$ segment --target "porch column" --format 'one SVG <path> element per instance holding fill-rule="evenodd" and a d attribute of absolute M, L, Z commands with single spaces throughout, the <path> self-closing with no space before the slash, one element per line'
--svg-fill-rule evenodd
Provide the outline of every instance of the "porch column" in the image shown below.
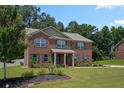
<path fill-rule="evenodd" d="M 66 53 L 64 53 L 64 64 L 66 67 Z"/>
<path fill-rule="evenodd" d="M 74 57 L 75 57 L 73 52 L 72 57 L 72 65 L 74 68 Z"/>
<path fill-rule="evenodd" d="M 54 53 L 54 65 L 56 65 L 56 53 Z"/>

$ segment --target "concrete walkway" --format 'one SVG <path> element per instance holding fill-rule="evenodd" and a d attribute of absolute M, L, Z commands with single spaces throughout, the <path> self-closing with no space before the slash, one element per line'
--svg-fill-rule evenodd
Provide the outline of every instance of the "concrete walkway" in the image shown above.
<path fill-rule="evenodd" d="M 103 66 L 110 67 L 124 67 L 124 65 L 105 65 Z"/>
<path fill-rule="evenodd" d="M 104 65 L 103 67 L 97 66 L 99 67 L 88 66 L 90 67 L 72 67 L 75 68 L 104 68 L 108 67 L 106 68 L 111 67 L 124 67 L 124 65 Z"/>

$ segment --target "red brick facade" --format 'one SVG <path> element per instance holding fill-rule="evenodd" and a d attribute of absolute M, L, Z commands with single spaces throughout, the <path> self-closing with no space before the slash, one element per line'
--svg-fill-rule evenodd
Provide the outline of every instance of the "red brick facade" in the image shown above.
<path fill-rule="evenodd" d="M 43 62 L 41 58 L 40 57 L 42 55 L 47 54 L 49 57 L 49 59 L 52 55 L 51 49 L 55 49 L 56 47 L 56 39 L 49 39 L 49 37 L 45 34 L 41 32 L 39 32 L 27 38 L 28 44 L 29 42 L 29 46 L 26 50 L 25 48 L 24 57 L 24 62 L 27 67 L 28 65 L 28 63 L 30 59 L 32 54 L 35 54 L 39 56 L 39 61 L 39 62 Z M 83 56 L 87 56 L 89 57 L 89 61 L 92 61 L 92 43 L 84 42 L 85 46 L 85 49 L 76 49 L 76 42 L 78 41 L 68 40 L 66 42 L 67 49 L 70 49 L 75 51 L 75 53 L 76 51 L 75 56 L 77 56 L 79 61 L 82 62 L 82 58 Z M 34 39 L 38 38 L 41 37 L 47 40 L 47 47 L 37 47 L 33 45 L 33 43 Z M 71 59 L 72 55 L 68 53 L 67 54 L 67 65 L 72 65 L 71 60 L 72 62 L 72 57 Z M 61 58 L 60 57 L 61 62 L 58 63 L 62 64 L 63 62 L 63 54 L 59 53 Z"/>
<path fill-rule="evenodd" d="M 124 40 L 120 41 L 117 45 L 115 49 L 115 55 L 116 59 L 124 59 Z"/>

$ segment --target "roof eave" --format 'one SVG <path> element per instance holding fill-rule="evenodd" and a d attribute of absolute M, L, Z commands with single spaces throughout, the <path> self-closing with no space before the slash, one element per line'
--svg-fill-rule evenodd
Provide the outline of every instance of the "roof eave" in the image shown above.
<path fill-rule="evenodd" d="M 124 42 L 124 39 L 123 39 L 115 45 L 114 49 L 116 49 L 120 44 Z"/>

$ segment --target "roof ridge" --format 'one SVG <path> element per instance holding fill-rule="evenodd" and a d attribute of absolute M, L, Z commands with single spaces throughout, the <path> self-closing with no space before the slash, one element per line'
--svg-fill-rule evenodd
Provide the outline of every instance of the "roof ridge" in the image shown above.
<path fill-rule="evenodd" d="M 52 26 L 48 26 L 50 27 L 47 27 L 43 29 L 40 30 L 44 30 L 50 28 L 56 29 L 55 30 L 55 31 L 63 35 L 68 38 L 70 38 L 64 34 L 56 28 Z M 54 36 L 54 35 L 53 34 L 53 36 Z"/>

